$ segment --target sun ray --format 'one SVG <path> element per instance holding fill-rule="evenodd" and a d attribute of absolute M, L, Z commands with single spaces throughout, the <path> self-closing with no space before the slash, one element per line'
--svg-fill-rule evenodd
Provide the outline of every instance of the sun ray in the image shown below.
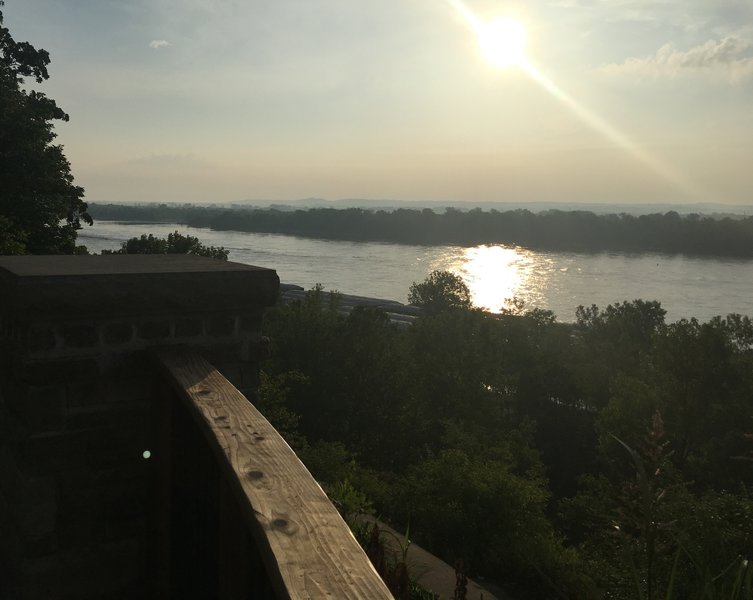
<path fill-rule="evenodd" d="M 650 170 L 681 191 L 697 199 L 708 199 L 709 194 L 689 178 L 643 149 L 625 134 L 566 93 L 540 70 L 523 54 L 521 45 L 519 55 L 512 60 L 489 61 L 497 66 L 517 66 L 545 90 L 569 109 L 582 121 Z M 464 19 L 471 29 L 480 37 L 488 25 L 472 12 L 462 0 L 446 0 Z"/>
<path fill-rule="evenodd" d="M 641 149 L 638 145 L 625 134 L 568 95 L 529 61 L 520 66 L 534 81 L 573 112 L 576 116 L 592 129 L 598 132 L 615 145 L 623 150 L 650 170 L 690 196 L 701 197 L 699 186 L 693 183 L 686 177 L 645 150 Z"/>
<path fill-rule="evenodd" d="M 467 22 L 471 27 L 475 31 L 481 23 L 481 20 L 471 11 L 467 7 L 462 0 L 446 0 Z"/>

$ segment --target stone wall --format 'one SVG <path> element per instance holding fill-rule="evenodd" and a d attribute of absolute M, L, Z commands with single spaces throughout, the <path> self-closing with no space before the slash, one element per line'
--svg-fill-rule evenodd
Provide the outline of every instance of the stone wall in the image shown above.
<path fill-rule="evenodd" d="M 159 383 L 147 350 L 150 346 L 181 344 L 196 348 L 237 387 L 253 400 L 258 380 L 258 362 L 269 350 L 261 333 L 262 309 L 276 301 L 279 281 L 274 271 L 202 258 L 174 256 L 41 257 L 0 257 L 0 583 L 0 598 L 142 598 L 146 595 L 147 521 L 151 467 L 149 456 L 154 434 L 153 399 Z"/>

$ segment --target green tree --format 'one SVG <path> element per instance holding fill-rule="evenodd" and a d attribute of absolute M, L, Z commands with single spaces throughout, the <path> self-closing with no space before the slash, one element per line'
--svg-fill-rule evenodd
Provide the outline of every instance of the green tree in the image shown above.
<path fill-rule="evenodd" d="M 74 253 L 76 245 L 76 231 L 81 228 L 81 221 L 91 224 L 92 220 L 87 211 L 87 204 L 83 201 L 84 189 L 73 184 L 70 165 L 63 152 L 62 146 L 54 144 L 53 120 L 67 121 L 69 116 L 42 92 L 24 90 L 25 78 L 32 78 L 38 84 L 49 78 L 47 67 L 50 61 L 48 51 L 35 49 L 29 42 L 16 42 L 7 28 L 3 27 L 3 14 L 0 10 L 0 254 L 22 254 Z"/>
<path fill-rule="evenodd" d="M 159 238 L 151 234 L 143 234 L 139 237 L 132 238 L 122 243 L 119 250 L 111 251 L 105 250 L 102 254 L 189 254 L 209 257 L 221 260 L 227 260 L 229 252 L 224 247 L 206 246 L 196 237 L 181 234 L 176 231 L 168 235 L 167 238 Z"/>
<path fill-rule="evenodd" d="M 472 573 L 484 574 L 497 581 L 516 582 L 515 596 L 525 598 L 573 597 L 591 598 L 587 591 L 590 582 L 579 573 L 578 555 L 563 548 L 563 541 L 553 528 L 545 512 L 549 496 L 540 465 L 527 466 L 516 464 L 515 450 L 501 441 L 496 447 L 484 449 L 448 448 L 411 467 L 403 478 L 393 484 L 397 488 L 395 512 L 404 522 L 409 522 L 412 533 L 420 543 L 450 562 L 462 557 Z"/>
<path fill-rule="evenodd" d="M 674 448 L 665 434 L 662 416 L 657 411 L 650 419 L 651 424 L 641 440 L 632 445 L 614 436 L 612 446 L 601 445 L 604 462 L 623 462 L 625 468 L 613 468 L 604 473 L 583 477 L 581 490 L 575 498 L 564 499 L 560 506 L 573 527 L 568 533 L 572 541 L 580 540 L 579 549 L 586 559 L 587 569 L 608 593 L 605 597 L 619 599 L 684 598 L 701 600 L 751 598 L 753 571 L 748 570 L 747 559 L 753 548 L 753 499 L 741 483 L 737 491 L 725 490 L 718 491 L 704 490 L 695 482 L 687 480 L 674 464 Z"/>
<path fill-rule="evenodd" d="M 434 270 L 423 283 L 412 283 L 409 291 L 408 302 L 413 305 L 419 306 L 432 313 L 440 312 L 452 309 L 467 309 L 472 307 L 470 290 L 462 278 L 448 271 Z"/>

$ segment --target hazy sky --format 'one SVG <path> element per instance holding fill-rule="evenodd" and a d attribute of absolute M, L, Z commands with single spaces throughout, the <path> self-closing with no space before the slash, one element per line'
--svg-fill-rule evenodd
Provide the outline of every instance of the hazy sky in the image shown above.
<path fill-rule="evenodd" d="M 71 122 L 56 126 L 79 185 L 86 187 L 88 201 L 154 201 L 227 202 L 249 199 L 281 201 L 307 197 L 461 201 L 693 202 L 753 203 L 753 3 L 749 0 L 466 0 L 466 7 L 483 21 L 507 14 L 521 21 L 527 32 L 526 53 L 539 78 L 518 67 L 498 69 L 483 58 L 474 30 L 448 0 L 7 0 L 3 12 L 12 35 L 51 52 L 51 79 L 41 87 L 71 115 Z"/>

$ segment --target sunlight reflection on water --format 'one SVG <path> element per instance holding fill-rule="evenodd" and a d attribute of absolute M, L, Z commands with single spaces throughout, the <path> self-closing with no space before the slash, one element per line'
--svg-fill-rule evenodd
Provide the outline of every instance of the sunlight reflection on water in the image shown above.
<path fill-rule="evenodd" d="M 520 297 L 521 287 L 530 274 L 532 261 L 530 257 L 514 248 L 508 248 L 501 246 L 481 246 L 465 249 L 462 262 L 457 269 L 471 290 L 474 304 L 480 307 L 496 312 L 509 306 L 511 298 Z"/>
<path fill-rule="evenodd" d="M 552 260 L 547 256 L 521 248 L 498 245 L 483 245 L 475 247 L 462 249 L 457 253 L 448 254 L 443 261 L 437 261 L 431 268 L 448 270 L 463 278 L 470 289 L 474 305 L 495 312 L 511 307 L 513 299 L 522 300 L 529 309 L 544 304 L 546 288 L 552 284 L 551 272 L 554 267 Z"/>
<path fill-rule="evenodd" d="M 98 221 L 95 226 L 80 231 L 80 240 L 93 251 L 118 247 L 121 241 L 148 232 L 162 237 L 176 230 L 198 236 L 205 244 L 225 246 L 231 251 L 230 260 L 274 268 L 283 282 L 296 283 L 309 290 L 316 282 L 343 292 L 405 302 L 411 282 L 422 282 L 433 269 L 449 270 L 463 278 L 470 287 L 475 305 L 496 311 L 508 305 L 506 299 L 515 297 L 525 302 L 525 308 L 552 309 L 561 321 L 573 321 L 578 304 L 601 306 L 632 299 L 659 300 L 668 311 L 667 321 L 694 316 L 702 320 L 732 312 L 753 315 L 753 296 L 750 292 L 753 275 L 753 260 L 725 258 L 703 258 L 653 253 L 582 253 L 535 251 L 522 248 L 493 245 L 465 248 L 458 246 L 411 246 L 374 242 L 349 242 L 307 239 L 273 234 L 258 234 L 190 228 L 174 224 L 132 224 Z"/>

